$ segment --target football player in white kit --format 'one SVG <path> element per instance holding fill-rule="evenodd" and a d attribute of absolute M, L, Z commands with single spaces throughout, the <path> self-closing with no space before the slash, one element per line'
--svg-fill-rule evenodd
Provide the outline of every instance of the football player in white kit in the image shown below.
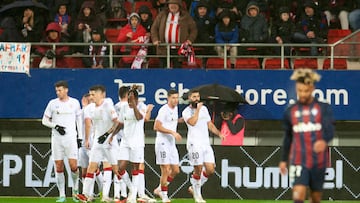
<path fill-rule="evenodd" d="M 77 137 L 77 129 L 81 136 L 82 128 L 82 115 L 79 101 L 76 99 L 68 96 L 68 83 L 65 81 L 59 81 L 55 83 L 55 90 L 57 98 L 49 101 L 42 118 L 42 124 L 52 129 L 51 144 L 52 157 L 55 162 L 56 171 L 55 172 L 56 181 L 59 192 L 59 197 L 56 202 L 66 202 L 65 187 L 64 164 L 65 156 L 68 160 L 71 171 L 71 177 L 74 184 L 72 189 L 73 197 L 78 193 L 78 179 L 79 175 L 77 163 L 78 154 Z M 77 201 L 75 197 L 73 201 Z"/>
<path fill-rule="evenodd" d="M 127 186 L 124 181 L 124 180 L 119 177 L 115 175 L 114 178 L 114 202 L 117 203 L 125 203 L 127 198 Z M 118 89 L 119 102 L 115 104 L 115 109 L 118 115 L 120 115 L 120 111 L 128 105 L 128 93 L 130 89 L 128 86 L 123 86 Z M 113 146 L 116 150 L 115 151 L 117 152 L 115 157 L 117 158 L 119 163 L 120 162 L 119 158 L 120 151 L 119 153 L 121 140 L 124 134 L 123 129 L 121 129 L 116 135 L 117 142 L 118 143 Z M 130 188 L 133 186 L 129 185 L 128 187 Z"/>
<path fill-rule="evenodd" d="M 120 110 L 119 119 L 120 123 L 123 123 L 124 135 L 121 141 L 120 146 L 120 152 L 119 157 L 120 161 L 119 166 L 120 174 L 119 178 L 123 179 L 126 185 L 132 185 L 130 191 L 127 202 L 132 203 L 136 203 L 136 198 L 138 186 L 138 181 L 139 165 L 144 162 L 144 149 L 145 145 L 144 136 L 144 122 L 146 114 L 146 105 L 142 102 L 138 102 L 138 93 L 135 87 L 130 90 L 128 96 L 128 105 L 126 105 Z M 128 173 L 126 172 L 126 168 L 129 161 L 132 163 L 132 183 L 130 183 L 130 179 Z"/>
<path fill-rule="evenodd" d="M 118 117 L 113 104 L 112 100 L 109 98 L 105 98 L 106 94 L 106 90 L 104 86 L 100 85 L 96 85 L 91 87 L 89 91 L 90 96 L 94 99 L 94 103 L 90 104 L 91 109 L 89 115 L 85 115 L 85 122 L 91 121 L 93 125 L 94 129 L 94 140 L 93 145 L 90 152 L 90 156 L 89 165 L 83 187 L 83 194 L 77 195 L 78 199 L 84 202 L 92 201 L 92 193 L 94 185 L 94 174 L 98 168 L 98 164 L 100 161 L 107 160 L 111 165 L 114 173 L 118 176 L 117 160 L 113 156 L 111 144 L 113 137 L 113 135 L 117 133 L 118 129 Z M 108 202 L 112 201 L 108 196 L 108 194 L 103 194 L 102 202 Z M 89 133 L 86 133 L 85 143 L 85 147 L 89 147 Z M 104 169 L 109 167 L 104 165 Z M 110 176 L 110 182 L 111 180 L 111 174 Z M 106 185 L 104 182 L 104 187 Z"/>
<path fill-rule="evenodd" d="M 162 201 L 167 203 L 171 202 L 168 196 L 168 186 L 174 178 L 179 172 L 179 154 L 176 145 L 176 141 L 180 141 L 182 139 L 181 135 L 177 132 L 178 116 L 178 107 L 179 95 L 177 91 L 172 89 L 167 92 L 167 104 L 163 105 L 159 110 L 154 125 L 154 129 L 157 133 L 155 144 L 156 164 L 160 166 L 161 171 L 160 184 L 154 191 L 155 194 L 161 197 Z"/>
<path fill-rule="evenodd" d="M 87 130 L 90 135 L 89 137 L 88 135 L 89 143 L 89 148 L 85 147 L 85 140 L 84 138 L 82 141 L 81 146 L 79 149 L 79 155 L 78 164 L 81 169 L 82 178 L 82 182 L 84 182 L 86 176 L 87 170 L 89 163 L 89 155 L 92 143 L 93 143 L 93 131 L 91 122 L 86 124 L 85 121 L 85 115 L 88 115 L 91 108 L 89 105 L 92 101 L 92 100 L 89 93 L 88 93 L 84 95 L 83 96 L 81 100 L 82 108 L 83 132 L 82 137 L 85 138 L 86 136 L 85 130 L 86 132 Z M 95 179 L 98 187 L 98 191 L 101 192 L 102 191 L 103 179 L 102 174 L 99 169 L 98 171 L 97 169 L 95 176 L 97 177 Z"/>
<path fill-rule="evenodd" d="M 190 186 L 189 191 L 192 192 L 196 203 L 203 203 L 207 202 L 202 198 L 201 190 L 201 186 L 207 181 L 209 176 L 213 174 L 215 170 L 215 162 L 214 153 L 209 140 L 209 130 L 213 133 L 218 136 L 222 139 L 224 139 L 224 135 L 218 130 L 212 122 L 207 108 L 203 104 L 200 100 L 200 93 L 196 90 L 192 90 L 189 94 L 190 105 L 185 108 L 182 113 L 182 116 L 188 128 L 187 139 L 187 147 L 189 159 L 191 163 L 194 167 L 194 171 L 190 180 L 192 186 Z M 206 169 L 203 172 L 203 166 Z"/>

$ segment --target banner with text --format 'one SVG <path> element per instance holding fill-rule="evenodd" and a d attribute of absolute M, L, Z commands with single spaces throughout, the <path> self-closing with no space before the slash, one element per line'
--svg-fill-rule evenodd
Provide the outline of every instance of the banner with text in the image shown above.
<path fill-rule="evenodd" d="M 281 155 L 281 147 L 229 147 L 213 146 L 216 160 L 216 170 L 214 175 L 210 177 L 202 189 L 204 198 L 219 199 L 263 199 L 280 200 L 291 199 L 291 187 L 288 176 L 281 176 L 277 166 Z M 0 144 L 0 187 L 1 195 L 8 196 L 57 196 L 58 194 L 54 172 L 54 164 L 51 158 L 50 144 L 30 144 Z M 352 152 L 359 150 L 359 147 L 331 147 L 331 167 L 327 168 L 325 179 L 323 199 L 338 200 L 360 200 L 360 186 L 358 183 L 359 178 L 360 160 L 358 155 Z M 178 145 L 180 157 L 180 173 L 169 186 L 169 194 L 170 198 L 191 198 L 187 191 L 190 184 L 189 179 L 193 169 L 190 165 L 185 145 Z M 160 168 L 155 163 L 154 145 L 147 145 L 145 148 L 145 172 L 147 192 L 149 196 L 154 196 L 151 192 L 159 183 Z M 66 174 L 67 196 L 71 195 L 71 185 L 70 166 L 66 165 Z"/>
<path fill-rule="evenodd" d="M 296 99 L 294 82 L 289 80 L 292 70 L 211 70 L 151 69 L 139 70 L 121 69 L 55 69 L 49 70 L 33 69 L 31 78 L 21 74 L 0 73 L 0 90 L 2 99 L 0 101 L 0 118 L 41 118 L 48 101 L 56 97 L 54 83 L 59 80 L 67 80 L 69 84 L 69 94 L 78 99 L 94 84 L 104 84 L 107 89 L 107 96 L 113 99 L 115 104 L 118 100 L 118 88 L 123 85 L 137 84 L 143 88 L 139 93 L 139 99 L 146 103 L 155 105 L 152 116 L 154 119 L 160 106 L 166 103 L 166 91 L 171 88 L 176 88 L 181 96 L 191 88 L 204 84 L 218 83 L 234 89 L 243 95 L 249 104 L 239 106 L 240 113 L 247 119 L 270 119 L 277 120 L 282 119 L 283 113 L 288 104 Z M 320 99 L 328 102 L 332 105 L 336 120 L 360 120 L 360 108 L 359 104 L 360 98 L 360 84 L 358 80 L 360 76 L 360 71 L 318 71 L 322 76 L 322 80 L 318 83 L 314 95 Z M 180 112 L 186 104 L 179 105 Z"/>
<path fill-rule="evenodd" d="M 30 62 L 30 56 L 31 44 L 29 43 L 20 43 L 4 42 L 0 42 L 0 72 L 1 72 L 24 73 L 29 74 Z"/>

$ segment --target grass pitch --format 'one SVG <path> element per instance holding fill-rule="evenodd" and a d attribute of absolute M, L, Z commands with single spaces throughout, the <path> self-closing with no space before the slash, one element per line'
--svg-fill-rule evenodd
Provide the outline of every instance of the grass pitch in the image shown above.
<path fill-rule="evenodd" d="M 42 198 L 38 197 L 0 197 L 0 203 L 22 203 L 26 202 L 35 203 L 54 203 L 57 199 L 53 197 L 46 197 Z M 234 202 L 242 203 L 292 203 L 292 201 L 288 201 L 278 200 L 279 201 L 271 200 L 240 200 L 220 199 L 206 199 L 207 203 L 236 203 Z M 191 203 L 195 201 L 192 199 L 172 199 L 172 203 Z M 334 201 L 322 201 L 322 203 L 351 203 L 360 202 L 358 201 L 350 201 L 336 200 Z M 71 203 L 73 202 L 71 198 L 67 198 L 67 203 Z M 100 201 L 99 199 L 94 202 L 99 203 Z M 158 199 L 158 203 L 162 201 Z"/>

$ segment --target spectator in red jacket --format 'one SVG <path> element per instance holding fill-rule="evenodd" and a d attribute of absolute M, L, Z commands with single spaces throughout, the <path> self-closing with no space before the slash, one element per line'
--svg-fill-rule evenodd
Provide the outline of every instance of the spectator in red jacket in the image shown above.
<path fill-rule="evenodd" d="M 117 40 L 117 42 L 122 43 L 133 43 L 138 45 L 125 46 L 127 45 L 120 46 L 120 50 L 121 54 L 126 55 L 132 55 L 130 56 L 123 56 L 119 62 L 119 66 L 122 67 L 130 67 L 141 46 L 137 44 L 142 43 L 144 43 L 145 38 L 146 34 L 146 30 L 140 23 L 140 16 L 136 13 L 135 12 L 130 14 L 129 18 L 129 22 L 127 25 L 120 29 L 119 34 Z"/>
<path fill-rule="evenodd" d="M 55 67 L 62 68 L 69 67 L 64 59 L 64 55 L 69 54 L 70 50 L 69 46 L 61 45 L 57 45 L 55 50 L 53 50 L 52 45 L 44 46 L 46 45 L 40 45 L 42 46 L 37 46 L 35 49 L 35 53 L 41 56 L 41 57 L 45 56 L 50 59 L 55 59 L 56 63 Z M 42 41 L 41 42 L 51 43 L 55 43 L 66 42 L 66 40 L 62 37 L 61 32 L 62 28 L 59 24 L 55 22 L 52 22 L 47 25 L 46 31 L 46 35 Z"/>

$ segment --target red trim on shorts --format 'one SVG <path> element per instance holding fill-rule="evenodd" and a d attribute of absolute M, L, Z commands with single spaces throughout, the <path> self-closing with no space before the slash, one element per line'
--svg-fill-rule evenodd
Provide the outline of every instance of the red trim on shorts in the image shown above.
<path fill-rule="evenodd" d="M 144 170 L 138 170 L 139 175 L 140 174 L 144 174 Z"/>

